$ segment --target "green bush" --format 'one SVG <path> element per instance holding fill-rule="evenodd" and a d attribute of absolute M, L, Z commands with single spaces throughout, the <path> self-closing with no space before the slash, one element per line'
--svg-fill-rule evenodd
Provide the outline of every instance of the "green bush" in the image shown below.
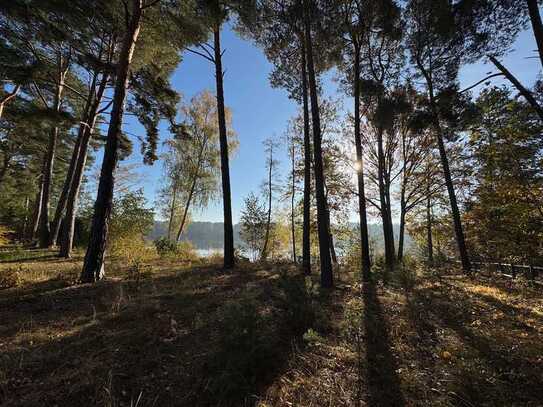
<path fill-rule="evenodd" d="M 157 252 L 160 257 L 166 257 L 175 255 L 177 252 L 177 245 L 175 241 L 170 239 L 166 237 L 161 237 L 153 241 Z"/>

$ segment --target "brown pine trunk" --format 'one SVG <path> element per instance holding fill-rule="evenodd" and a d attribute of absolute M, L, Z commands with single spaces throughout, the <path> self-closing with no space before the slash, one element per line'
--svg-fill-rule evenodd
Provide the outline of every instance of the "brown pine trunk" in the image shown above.
<path fill-rule="evenodd" d="M 79 194 L 87 159 L 87 151 L 97 117 L 97 113 L 107 85 L 109 77 L 107 74 L 103 74 L 98 90 L 94 99 L 92 107 L 89 109 L 88 114 L 84 121 L 87 125 L 83 127 L 83 134 L 77 159 L 67 198 L 66 211 L 64 226 L 60 244 L 59 257 L 70 258 L 73 244 L 76 214 L 78 206 Z"/>
<path fill-rule="evenodd" d="M 292 141 L 291 150 L 292 181 L 291 190 L 291 226 L 292 244 L 293 258 L 294 264 L 297 264 L 296 239 L 295 232 L 295 180 L 296 182 L 295 175 L 295 148 L 294 141 Z"/>
<path fill-rule="evenodd" d="M 454 225 L 455 235 L 458 247 L 463 270 L 465 274 L 471 274 L 471 266 L 468 254 L 459 211 L 455 192 L 450 171 L 448 159 L 444 143 L 442 130 L 438 113 L 435 101 L 432 78 L 419 61 L 416 62 L 427 83 L 430 106 L 433 116 L 433 124 L 435 131 L 435 135 L 438 145 L 442 167 L 444 175 L 449 198 Z M 490 58 L 494 63 L 495 59 Z"/>
<path fill-rule="evenodd" d="M 43 176 L 43 189 L 40 218 L 39 223 L 39 248 L 48 248 L 50 236 L 49 213 L 49 209 L 53 169 L 56 151 L 59 129 L 57 126 L 52 128 L 45 157 L 45 162 Z M 64 87 L 64 82 L 67 71 L 63 66 L 63 57 L 59 55 L 59 74 L 58 74 L 56 91 L 54 99 L 53 110 L 58 113 L 61 107 L 61 100 Z"/>
<path fill-rule="evenodd" d="M 381 212 L 385 251 L 385 260 L 388 272 L 393 271 L 395 259 L 394 242 L 393 230 L 392 227 L 390 201 L 385 182 L 385 161 L 383 147 L 383 129 L 379 127 L 377 135 L 378 139 L 377 141 L 378 149 L 378 178 Z"/>
<path fill-rule="evenodd" d="M 364 281 L 369 281 L 371 277 L 371 263 L 369 247 L 369 241 L 367 221 L 366 204 L 363 165 L 363 153 L 361 140 L 360 123 L 360 46 L 355 43 L 354 52 L 355 59 L 354 64 L 354 132 L 357 163 L 358 203 L 359 214 L 360 232 L 362 267 L 362 276 Z"/>
<path fill-rule="evenodd" d="M 223 83 L 222 54 L 220 40 L 220 24 L 217 24 L 214 29 L 214 55 L 216 83 L 219 132 L 219 138 L 221 161 L 222 189 L 223 194 L 224 254 L 224 268 L 229 269 L 233 268 L 235 263 L 234 252 L 234 242 L 232 216 L 229 165 L 228 143 L 226 125 L 224 96 Z"/>
<path fill-rule="evenodd" d="M 85 257 L 84 264 L 80 280 L 84 282 L 94 282 L 101 279 L 105 276 L 104 261 L 109 222 L 113 203 L 114 173 L 118 164 L 119 137 L 121 133 L 125 101 L 128 87 L 130 65 L 141 26 L 142 11 L 142 0 L 132 0 L 133 7 L 117 65 L 117 68 L 110 123 L 108 130 L 107 138 L 102 165 L 97 197 L 95 204 L 89 244 Z"/>
<path fill-rule="evenodd" d="M 63 187 L 55 212 L 54 218 L 51 227 L 51 231 L 49 241 L 49 246 L 55 245 L 57 241 L 64 212 L 66 208 L 69 191 L 72 182 L 77 161 L 80 154 L 82 139 L 83 139 L 86 128 L 85 124 L 80 124 L 78 131 L 78 135 L 76 140 Z M 83 123 L 89 116 L 89 112 L 92 106 L 97 78 L 97 73 L 94 73 L 88 97 L 86 101 L 82 119 Z"/>
<path fill-rule="evenodd" d="M 528 9 L 531 22 L 534 34 L 538 48 L 538 51 L 542 65 L 543 67 L 543 25 L 540 14 L 537 0 L 527 0 Z"/>
<path fill-rule="evenodd" d="M 327 207 L 324 189 L 324 178 L 321 139 L 321 131 L 317 89 L 313 56 L 310 19 L 310 0 L 304 0 L 304 18 L 307 60 L 307 67 L 308 71 L 313 131 L 314 163 L 316 196 L 317 206 L 317 221 L 319 241 L 319 249 L 321 276 L 321 286 L 328 288 L 333 287 L 333 276 L 332 265 L 330 255 L 330 240 L 328 235 L 327 220 L 327 215 L 326 211 Z"/>
<path fill-rule="evenodd" d="M 311 273 L 311 254 L 310 231 L 311 181 L 311 149 L 310 132 L 309 115 L 308 90 L 306 66 L 306 60 L 305 41 L 302 37 L 300 41 L 301 45 L 301 64 L 302 86 L 303 111 L 304 131 L 304 181 L 303 204 L 303 227 L 302 248 L 303 254 L 302 267 L 305 274 L 308 275 Z"/>
<path fill-rule="evenodd" d="M 404 191 L 402 191 L 402 195 L 400 207 L 400 220 L 399 231 L 398 250 L 397 259 L 400 263 L 403 259 L 404 246 L 405 224 L 405 215 L 406 217 L 405 208 L 406 208 L 404 195 Z"/>
<path fill-rule="evenodd" d="M 427 224 L 427 239 L 428 261 L 429 265 L 432 265 L 433 261 L 433 251 L 432 228 L 431 205 L 430 184 L 430 180 L 428 176 L 426 195 L 427 194 L 426 210 Z"/>

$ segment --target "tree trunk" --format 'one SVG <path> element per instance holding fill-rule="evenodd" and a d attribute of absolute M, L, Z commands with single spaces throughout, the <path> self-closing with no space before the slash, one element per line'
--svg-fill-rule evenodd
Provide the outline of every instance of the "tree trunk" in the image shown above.
<path fill-rule="evenodd" d="M 172 200 L 170 209 L 170 213 L 168 227 L 168 239 L 170 240 L 172 239 L 173 223 L 175 212 L 176 204 L 177 186 L 175 181 L 174 180 L 172 195 Z"/>
<path fill-rule="evenodd" d="M 200 169 L 202 165 L 204 154 L 208 139 L 208 137 L 206 136 L 199 150 L 197 160 L 196 173 L 194 173 L 189 194 L 184 210 L 182 218 L 178 232 L 176 237 L 176 241 L 179 241 L 183 232 L 187 217 L 189 208 L 191 203 L 198 180 L 199 179 Z"/>
<path fill-rule="evenodd" d="M 428 176 L 427 189 L 426 193 L 427 193 L 426 211 L 427 223 L 427 239 L 428 261 L 429 265 L 432 265 L 433 261 L 433 251 L 432 228 L 431 205 L 430 184 L 430 180 Z"/>
<path fill-rule="evenodd" d="M 48 248 L 50 235 L 49 214 L 49 207 L 54 164 L 59 128 L 55 125 L 51 131 L 48 146 L 45 157 L 45 162 L 43 176 L 43 189 L 40 218 L 39 223 L 39 248 Z M 58 81 L 55 95 L 53 109 L 56 113 L 60 112 L 65 76 L 67 71 L 63 67 L 63 58 L 59 55 L 59 72 L 57 80 Z"/>
<path fill-rule="evenodd" d="M 333 276 L 332 265 L 330 255 L 330 243 L 328 234 L 326 209 L 327 209 L 326 199 L 324 191 L 324 178 L 321 139 L 321 134 L 320 119 L 316 81 L 313 57 L 310 20 L 310 0 L 304 0 L 304 18 L 307 60 L 307 66 L 309 78 L 309 86 L 311 106 L 313 133 L 315 184 L 317 207 L 317 219 L 319 242 L 319 250 L 321 274 L 321 286 L 328 288 L 333 287 Z"/>
<path fill-rule="evenodd" d="M 36 197 L 33 214 L 32 219 L 32 226 L 29 232 L 29 236 L 30 240 L 34 240 L 37 235 L 39 227 L 39 221 L 41 213 L 42 198 L 43 192 L 43 183 L 40 176 L 39 190 L 38 190 Z"/>
<path fill-rule="evenodd" d="M 466 245 L 459 211 L 455 192 L 450 171 L 448 159 L 445 148 L 439 116 L 435 102 L 432 78 L 419 61 L 416 62 L 427 83 L 430 106 L 432 110 L 433 120 L 433 124 L 440 154 L 440 158 L 447 188 L 453 219 L 456 239 L 458 247 L 463 270 L 465 274 L 471 274 L 471 266 Z"/>
<path fill-rule="evenodd" d="M 219 132 L 219 138 L 221 161 L 222 189 L 223 194 L 224 232 L 224 268 L 229 269 L 233 268 L 235 263 L 234 252 L 234 242 L 232 216 L 229 165 L 228 143 L 226 125 L 224 96 L 223 83 L 222 54 L 220 40 L 220 23 L 214 27 L 214 55 L 216 83 Z"/>
<path fill-rule="evenodd" d="M 97 197 L 95 204 L 89 244 L 85 257 L 81 278 L 81 282 L 94 282 L 101 279 L 105 276 L 104 261 L 109 222 L 113 203 L 114 175 L 118 161 L 119 137 L 121 133 L 125 101 L 129 79 L 129 70 L 137 39 L 140 31 L 142 14 L 142 0 L 132 0 L 133 7 L 117 65 L 117 68 L 110 123 L 108 130 L 107 138 L 102 165 Z"/>
<path fill-rule="evenodd" d="M 191 203 L 195 188 L 197 180 L 197 177 L 195 177 L 192 182 L 191 187 L 184 210 L 179 229 L 176 237 L 176 241 L 179 241 L 183 232 L 187 217 L 189 208 Z"/>
<path fill-rule="evenodd" d="M 310 217 L 311 195 L 311 149 L 310 132 L 309 115 L 308 90 L 306 66 L 306 60 L 305 41 L 302 37 L 300 40 L 301 46 L 301 64 L 303 111 L 304 131 L 304 181 L 303 204 L 303 226 L 302 249 L 303 254 L 302 265 L 303 270 L 306 275 L 311 274 L 311 253 L 310 230 Z"/>
<path fill-rule="evenodd" d="M 266 260 L 267 256 L 267 252 L 269 240 L 271 224 L 272 197 L 272 183 L 273 161 L 273 147 L 271 144 L 270 147 L 269 168 L 268 175 L 268 207 L 267 216 L 266 229 L 263 248 L 262 251 L 262 257 L 261 255 L 262 260 Z"/>
<path fill-rule="evenodd" d="M 21 87 L 21 85 L 16 85 L 12 91 L 6 95 L 1 99 L 0 100 L 0 119 L 2 118 L 4 109 L 6 104 L 11 100 L 16 97 Z"/>
<path fill-rule="evenodd" d="M 398 250 L 397 259 L 400 263 L 403 259 L 404 244 L 405 226 L 405 218 L 406 214 L 405 209 L 406 208 L 404 194 L 406 193 L 402 190 L 402 195 L 400 207 L 400 220 L 399 231 Z"/>
<path fill-rule="evenodd" d="M 295 173 L 295 148 L 294 141 L 292 141 L 291 150 L 292 179 L 291 194 L 291 226 L 292 244 L 293 258 L 294 264 L 297 264 L 296 239 L 295 232 L 295 180 L 296 182 Z"/>
<path fill-rule="evenodd" d="M 542 121 L 543 119 L 543 109 L 531 91 L 524 87 L 518 79 L 502 64 L 493 56 L 489 56 L 490 61 L 499 69 L 502 73 L 515 87 L 519 92 L 527 101 L 533 108 L 539 116 Z"/>
<path fill-rule="evenodd" d="M 361 253 L 362 263 L 362 276 L 364 281 L 369 282 L 371 275 L 371 262 L 369 248 L 369 241 L 367 221 L 366 204 L 363 165 L 363 154 L 360 130 L 360 47 L 357 43 L 354 48 L 354 55 L 355 59 L 354 64 L 354 132 L 357 163 L 358 202 L 360 230 Z"/>
<path fill-rule="evenodd" d="M 70 258 L 73 244 L 76 214 L 78 206 L 79 194 L 87 159 L 87 152 L 89 144 L 96 121 L 99 107 L 109 79 L 109 75 L 103 74 L 91 108 L 89 109 L 88 114 L 84 121 L 87 125 L 82 125 L 84 130 L 76 163 L 67 198 L 66 211 L 64 226 L 62 233 L 59 255 L 59 257 Z"/>
<path fill-rule="evenodd" d="M 534 34 L 536 41 L 541 62 L 543 67 L 543 25 L 540 14 L 537 0 L 527 0 L 529 14 Z"/>
<path fill-rule="evenodd" d="M 378 177 L 379 191 L 383 231 L 385 251 L 385 260 L 388 273 L 389 272 L 393 271 L 395 259 L 394 242 L 393 229 L 392 229 L 390 201 L 385 182 L 385 161 L 383 147 L 383 129 L 379 128 L 377 133 L 378 157 Z"/>
<path fill-rule="evenodd" d="M 78 134 L 67 172 L 66 177 L 56 209 L 53 221 L 51 227 L 51 231 L 48 245 L 52 246 L 56 244 L 59 233 L 63 215 L 66 208 L 69 191 L 72 182 L 77 161 L 80 154 L 82 140 L 87 127 L 81 123 L 78 130 Z M 94 73 L 88 97 L 87 98 L 83 112 L 82 123 L 89 117 L 89 112 L 92 106 L 93 100 L 95 97 L 95 89 L 97 77 L 97 73 Z"/>

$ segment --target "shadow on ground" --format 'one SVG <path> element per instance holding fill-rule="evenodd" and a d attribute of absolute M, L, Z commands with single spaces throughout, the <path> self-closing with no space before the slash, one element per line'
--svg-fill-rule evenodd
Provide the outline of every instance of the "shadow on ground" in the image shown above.
<path fill-rule="evenodd" d="M 0 332 L 0 405 L 5 406 L 54 405 L 129 405 L 140 399 L 138 406 L 241 406 L 254 404 L 255 395 L 279 374 L 289 356 L 293 342 L 299 340 L 305 329 L 306 319 L 303 294 L 305 281 L 293 273 L 282 273 L 246 268 L 226 273 L 218 267 L 203 267 L 179 271 L 171 271 L 139 281 L 108 280 L 94 285 L 82 285 L 49 290 L 39 295 L 4 299 Z M 39 293 L 39 286 L 30 291 Z"/>

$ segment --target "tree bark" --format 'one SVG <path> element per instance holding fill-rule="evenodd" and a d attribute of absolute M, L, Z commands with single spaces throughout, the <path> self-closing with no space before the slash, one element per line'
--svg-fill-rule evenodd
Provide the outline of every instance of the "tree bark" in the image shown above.
<path fill-rule="evenodd" d="M 172 239 L 173 238 L 172 234 L 173 228 L 173 223 L 175 212 L 176 203 L 177 187 L 176 183 L 174 180 L 173 187 L 172 196 L 172 200 L 170 210 L 170 214 L 168 226 L 168 239 Z"/>
<path fill-rule="evenodd" d="M 29 231 L 29 236 L 30 240 L 34 240 L 37 235 L 39 227 L 39 221 L 41 213 L 42 198 L 43 192 L 43 182 L 40 176 L 39 190 L 36 195 L 36 197 L 32 219 L 32 226 Z"/>
<path fill-rule="evenodd" d="M 310 133 L 309 114 L 308 91 L 306 65 L 306 59 L 305 40 L 300 38 L 301 48 L 302 102 L 303 105 L 304 137 L 304 180 L 303 203 L 303 225 L 302 248 L 303 255 L 302 264 L 303 271 L 308 276 L 311 272 L 311 254 L 310 231 L 311 181 L 311 148 Z"/>
<path fill-rule="evenodd" d="M 224 252 L 224 268 L 229 269 L 233 268 L 235 263 L 234 252 L 234 241 L 231 202 L 231 192 L 230 183 L 229 164 L 228 143 L 226 125 L 223 80 L 222 57 L 220 38 L 220 25 L 218 22 L 213 31 L 214 41 L 214 54 L 217 100 L 218 119 L 219 129 L 219 138 L 221 161 L 222 188 L 223 196 Z"/>
<path fill-rule="evenodd" d="M 449 163 L 443 139 L 443 134 L 440 122 L 439 113 L 436 106 L 432 78 L 420 62 L 416 61 L 418 66 L 427 83 L 430 106 L 433 117 L 433 125 L 440 155 L 440 159 L 448 193 L 453 219 L 455 235 L 464 274 L 471 274 L 471 266 L 466 245 L 458 206 L 449 166 Z"/>
<path fill-rule="evenodd" d="M 45 162 L 43 176 L 43 189 L 39 227 L 39 248 L 48 248 L 50 235 L 49 214 L 49 210 L 51 187 L 53 174 L 53 170 L 59 130 L 58 126 L 54 126 L 51 130 L 51 133 L 45 157 Z M 65 77 L 68 69 L 63 67 L 63 57 L 59 55 L 59 70 L 55 95 L 54 100 L 53 109 L 56 113 L 60 112 Z"/>
<path fill-rule="evenodd" d="M 263 247 L 262 252 L 262 257 L 261 255 L 262 260 L 266 260 L 267 256 L 267 253 L 271 224 L 272 196 L 272 183 L 273 161 L 273 145 L 270 145 L 269 169 L 268 174 L 268 209 L 267 214 L 266 229 Z"/>
<path fill-rule="evenodd" d="M 293 259 L 295 266 L 297 263 L 296 241 L 295 230 L 295 180 L 296 182 L 295 173 L 295 148 L 294 141 L 292 141 L 291 150 L 292 181 L 291 190 L 291 227 L 292 243 Z"/>
<path fill-rule="evenodd" d="M 183 232 L 187 217 L 189 208 L 191 203 L 198 180 L 199 179 L 200 169 L 201 168 L 208 139 L 206 135 L 198 152 L 196 171 L 193 175 L 193 177 L 189 194 L 184 210 L 179 229 L 176 237 L 176 241 L 179 241 Z M 172 215 L 173 218 L 173 212 Z"/>
<path fill-rule="evenodd" d="M 64 212 L 66 208 L 70 187 L 71 186 L 75 168 L 80 154 L 82 140 L 87 127 L 81 123 L 78 130 L 78 134 L 70 161 L 62 191 L 58 201 L 51 227 L 51 231 L 48 245 L 51 246 L 55 245 L 57 241 Z M 93 102 L 97 77 L 97 73 L 94 73 L 88 97 L 85 103 L 82 120 L 83 122 L 87 120 Z"/>
<path fill-rule="evenodd" d="M 399 231 L 398 250 L 397 259 L 400 263 L 403 259 L 404 246 L 405 224 L 405 219 L 406 213 L 405 209 L 406 207 L 405 202 L 405 198 L 403 197 L 401 198 L 400 211 L 400 220 Z M 402 191 L 402 195 L 404 195 L 404 191 Z"/>
<path fill-rule="evenodd" d="M 70 258 L 73 244 L 76 214 L 78 206 L 79 194 L 87 158 L 87 152 L 89 144 L 96 122 L 99 107 L 109 79 L 109 74 L 103 74 L 91 108 L 88 110 L 88 114 L 84 121 L 87 125 L 81 124 L 83 132 L 77 159 L 68 193 L 64 226 L 62 233 L 59 253 L 59 257 Z"/>
<path fill-rule="evenodd" d="M 489 56 L 490 61 L 499 69 L 502 73 L 515 87 L 519 92 L 527 101 L 533 108 L 541 119 L 543 121 L 543 109 L 530 90 L 524 87 L 518 79 L 502 64 L 493 56 Z"/>
<path fill-rule="evenodd" d="M 427 227 L 427 239 L 428 261 L 429 265 L 432 265 L 433 261 L 433 251 L 432 228 L 431 206 L 430 183 L 430 179 L 428 176 L 427 185 L 427 189 L 426 193 L 427 197 L 426 207 Z"/>
<path fill-rule="evenodd" d="M 538 51 L 542 65 L 543 67 L 543 25 L 540 14 L 537 0 L 527 0 L 528 9 L 531 22 L 534 34 L 538 48 Z"/>
<path fill-rule="evenodd" d="M 95 204 L 89 244 L 85 257 L 84 264 L 80 280 L 84 282 L 94 282 L 101 279 L 105 276 L 104 261 L 109 222 L 113 203 L 114 175 L 118 162 L 119 138 L 122 127 L 124 107 L 129 79 L 129 70 L 138 36 L 140 32 L 142 13 L 142 0 L 132 0 L 133 7 L 118 62 L 117 68 L 110 123 L 108 130 L 107 138 L 102 165 L 97 197 Z"/>
<path fill-rule="evenodd" d="M 371 279 L 371 262 L 369 248 L 369 241 L 367 219 L 365 191 L 363 163 L 363 153 L 361 140 L 360 121 L 360 46 L 355 43 L 354 50 L 354 55 L 355 59 L 354 64 L 354 132 L 357 166 L 358 201 L 360 232 L 362 266 L 362 276 L 364 281 L 367 282 Z"/>
<path fill-rule="evenodd" d="M 388 272 L 393 271 L 394 267 L 395 259 L 394 240 L 391 217 L 390 199 L 385 182 L 385 161 L 383 147 L 383 129 L 379 128 L 377 133 L 378 157 L 378 178 L 380 202 L 383 231 L 385 250 L 385 260 Z"/>
<path fill-rule="evenodd" d="M 310 18 L 310 0 L 304 0 L 304 18 L 307 60 L 307 67 L 308 71 L 313 131 L 314 160 L 315 182 L 317 209 L 317 221 L 319 241 L 319 249 L 321 276 L 321 286 L 327 288 L 333 287 L 333 274 L 330 253 L 330 244 L 327 227 L 327 208 L 326 199 L 324 191 L 324 178 L 321 139 L 321 131 L 317 89 L 313 57 Z"/>
<path fill-rule="evenodd" d="M 21 88 L 21 85 L 16 85 L 12 91 L 7 94 L 1 99 L 0 100 L 0 119 L 2 118 L 4 109 L 6 104 L 11 100 L 15 98 Z"/>

